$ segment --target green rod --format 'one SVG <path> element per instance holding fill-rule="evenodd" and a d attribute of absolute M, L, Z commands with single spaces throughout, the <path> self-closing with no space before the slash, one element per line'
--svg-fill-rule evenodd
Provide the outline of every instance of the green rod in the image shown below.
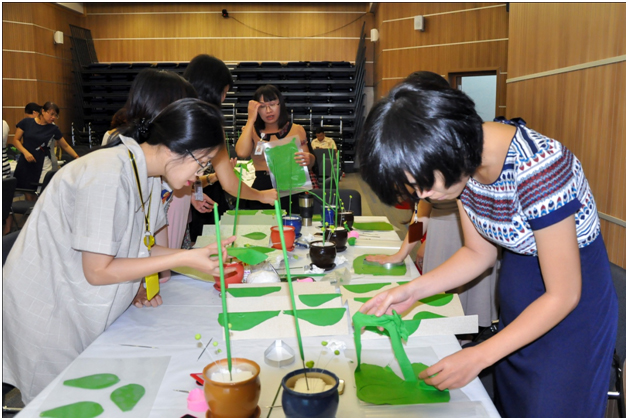
<path fill-rule="evenodd" d="M 220 276 L 221 292 L 223 315 L 223 326 L 225 330 L 225 337 L 227 353 L 228 367 L 230 378 L 232 381 L 232 363 L 230 341 L 230 337 L 228 316 L 226 299 L 227 291 L 225 281 L 223 261 L 222 248 L 220 233 L 220 229 L 218 211 L 217 207 L 219 203 L 216 203 L 214 209 L 214 213 L 216 232 L 217 245 L 218 251 Z"/>

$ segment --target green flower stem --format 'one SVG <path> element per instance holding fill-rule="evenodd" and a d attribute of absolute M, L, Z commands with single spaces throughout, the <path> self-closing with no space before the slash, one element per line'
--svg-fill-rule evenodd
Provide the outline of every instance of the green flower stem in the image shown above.
<path fill-rule="evenodd" d="M 232 380 L 232 365 L 230 341 L 230 337 L 228 316 L 226 299 L 227 291 L 225 283 L 222 249 L 221 243 L 219 219 L 217 206 L 219 206 L 216 202 L 214 210 L 214 215 L 216 230 L 216 235 L 218 252 L 221 290 L 222 305 L 224 321 L 225 336 L 227 352 L 228 368 L 230 376 L 230 380 Z"/>
<path fill-rule="evenodd" d="M 239 202 L 241 193 L 242 175 L 242 167 L 240 167 L 239 180 L 237 197 L 236 198 L 236 205 L 234 221 L 233 234 L 231 235 L 236 235 L 236 228 L 238 220 L 238 216 Z M 235 240 L 231 245 L 233 247 L 235 244 Z M 216 216 L 217 212 L 215 212 Z"/>
<path fill-rule="evenodd" d="M 289 264 L 286 264 L 286 274 L 294 313 L 297 336 L 300 354 L 303 363 L 303 367 L 305 370 L 305 364 L 303 346 L 299 324 L 299 321 L 294 294 L 291 274 Z M 286 249 L 285 239 L 283 229 L 279 228 L 281 242 L 284 261 L 289 261 L 288 256 Z M 282 220 L 280 204 L 278 200 L 275 200 L 275 207 L 277 220 L 280 226 L 283 226 L 279 222 Z"/>

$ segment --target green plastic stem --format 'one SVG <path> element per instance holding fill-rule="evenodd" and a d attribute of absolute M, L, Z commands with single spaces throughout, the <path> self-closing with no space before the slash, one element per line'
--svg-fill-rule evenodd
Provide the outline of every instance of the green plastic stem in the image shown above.
<path fill-rule="evenodd" d="M 325 221 L 326 217 L 325 216 L 326 212 L 325 199 L 325 189 L 326 177 L 325 164 L 325 160 L 323 157 L 323 185 L 322 210 L 323 208 L 322 215 L 322 224 L 324 228 L 325 226 Z"/>
<path fill-rule="evenodd" d="M 228 316 L 226 299 L 227 291 L 225 281 L 221 240 L 220 233 L 220 229 L 218 211 L 217 207 L 219 203 L 215 203 L 214 216 L 215 221 L 217 245 L 218 251 L 220 276 L 221 292 L 222 304 L 224 323 L 226 347 L 227 351 L 228 368 L 230 376 L 230 380 L 232 380 L 232 363 L 230 341 L 230 337 Z"/>
<path fill-rule="evenodd" d="M 305 369 L 305 364 L 303 346 L 299 325 L 299 321 L 295 299 L 293 289 L 292 279 L 288 262 L 289 262 L 285 241 L 284 233 L 282 228 L 279 229 L 284 260 L 286 263 L 286 275 L 289 286 L 290 295 L 295 319 L 296 329 L 298 342 L 300 355 L 303 363 Z M 275 200 L 275 207 L 277 220 L 280 227 L 284 227 L 280 222 L 282 221 L 281 210 L 280 204 L 278 200 Z"/>

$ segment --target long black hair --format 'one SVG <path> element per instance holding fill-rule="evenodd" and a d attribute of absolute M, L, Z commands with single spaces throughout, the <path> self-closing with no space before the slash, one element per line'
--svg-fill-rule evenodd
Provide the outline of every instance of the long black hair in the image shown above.
<path fill-rule="evenodd" d="M 200 54 L 193 58 L 184 72 L 183 77 L 190 82 L 196 91 L 199 98 L 209 103 L 220 106 L 222 99 L 222 94 L 225 86 L 233 87 L 233 82 L 232 75 L 224 62 L 217 58 L 206 54 Z"/>
<path fill-rule="evenodd" d="M 265 85 L 258 88 L 253 95 L 253 100 L 258 101 L 263 97 L 265 102 L 276 100 L 278 100 L 280 109 L 277 123 L 279 129 L 283 128 L 289 119 L 288 112 L 285 105 L 285 101 L 283 96 L 277 87 L 273 85 Z M 259 132 L 265 130 L 265 122 L 260 118 L 255 119 L 254 128 Z"/>
<path fill-rule="evenodd" d="M 197 94 L 192 85 L 176 73 L 170 71 L 150 69 L 143 69 L 136 77 L 132 85 L 128 98 L 124 107 L 126 111 L 126 124 L 118 130 L 119 134 L 134 138 L 140 144 L 145 136 L 141 133 L 146 130 L 146 125 L 159 114 L 162 110 L 175 101 L 184 98 L 198 98 Z M 115 140 L 109 142 L 107 146 L 114 146 L 120 142 Z"/>
<path fill-rule="evenodd" d="M 446 187 L 450 187 L 464 176 L 471 176 L 481 163 L 483 144 L 482 119 L 476 112 L 474 102 L 463 92 L 421 77 L 411 77 L 394 87 L 386 97 L 377 102 L 368 115 L 362 136 L 356 149 L 362 177 L 384 203 L 391 205 L 403 200 L 416 200 L 417 196 L 408 191 L 407 172 L 414 178 L 419 189 L 428 190 L 434 186 L 436 170 L 442 173 Z"/>
<path fill-rule="evenodd" d="M 179 156 L 187 156 L 188 151 L 193 152 L 197 150 L 212 149 L 224 146 L 224 119 L 221 110 L 214 105 L 195 98 L 187 98 L 178 100 L 167 106 L 152 120 L 148 123 L 142 133 L 143 140 L 149 145 L 163 145 Z"/>

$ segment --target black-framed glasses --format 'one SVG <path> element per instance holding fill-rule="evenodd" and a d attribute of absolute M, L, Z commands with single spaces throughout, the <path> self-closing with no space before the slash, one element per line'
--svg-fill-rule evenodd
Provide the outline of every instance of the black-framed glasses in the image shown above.
<path fill-rule="evenodd" d="M 187 153 L 194 159 L 199 166 L 201 168 L 196 171 L 196 172 L 197 175 L 201 175 L 210 167 L 211 163 L 211 161 L 210 161 L 205 165 L 201 164 L 201 162 L 194 156 L 192 152 L 186 149 Z"/>

